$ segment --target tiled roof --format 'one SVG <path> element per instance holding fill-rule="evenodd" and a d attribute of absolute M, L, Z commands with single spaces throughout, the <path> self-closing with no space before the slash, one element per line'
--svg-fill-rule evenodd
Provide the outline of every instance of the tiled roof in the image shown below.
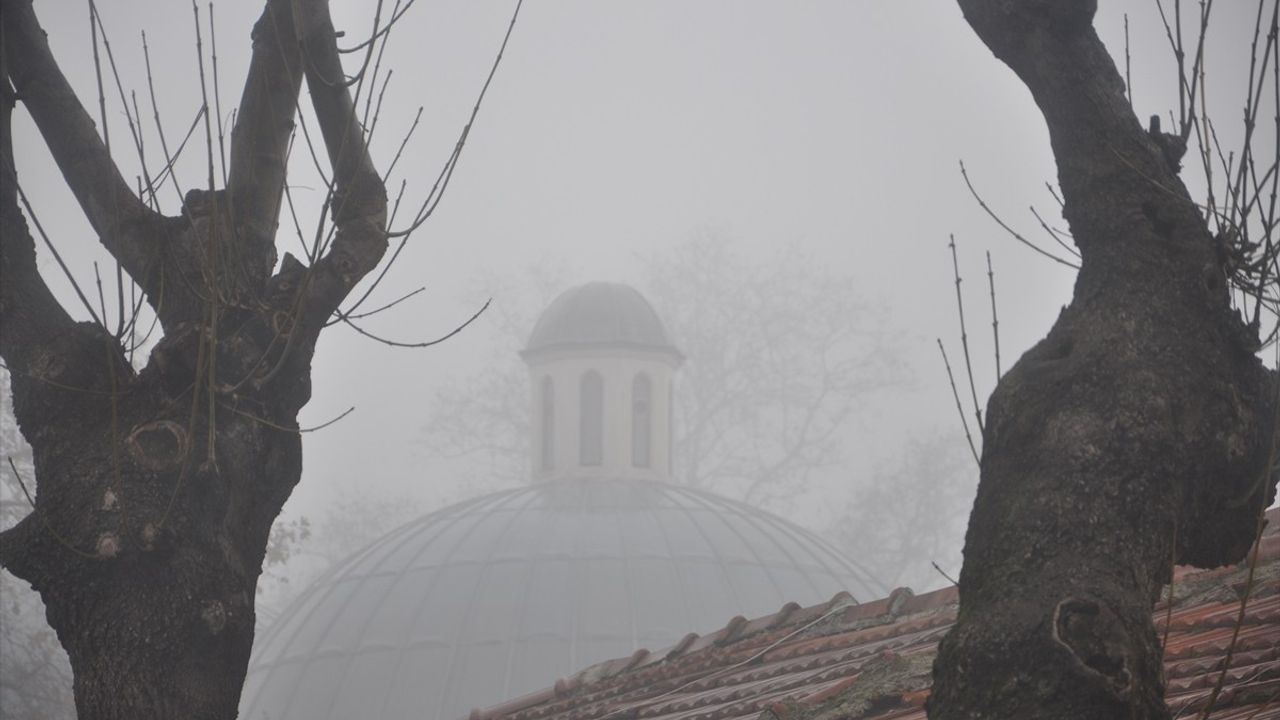
<path fill-rule="evenodd" d="M 917 596 L 904 587 L 877 601 L 858 605 L 844 592 L 824 604 L 803 608 L 790 603 L 774 614 L 752 620 L 735 617 L 721 630 L 705 636 L 690 635 L 667 651 L 652 653 L 642 650 L 629 657 L 598 664 L 559 681 L 551 688 L 471 713 L 471 720 L 785 720 L 922 720 L 937 643 L 956 619 L 957 591 L 953 587 Z M 1175 718 L 1198 717 L 1208 703 L 1229 656 L 1229 666 L 1209 718 L 1216 720 L 1280 720 L 1280 511 L 1271 510 L 1250 581 L 1249 563 L 1206 571 L 1181 568 L 1174 574 L 1172 610 L 1165 599 L 1154 610 L 1158 634 L 1167 635 L 1165 649 L 1166 699 Z M 1246 585 L 1250 586 L 1247 601 L 1242 603 Z"/>

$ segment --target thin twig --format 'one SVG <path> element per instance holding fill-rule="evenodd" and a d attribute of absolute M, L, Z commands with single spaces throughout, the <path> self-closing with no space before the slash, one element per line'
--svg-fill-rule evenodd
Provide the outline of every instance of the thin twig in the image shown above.
<path fill-rule="evenodd" d="M 1265 508 L 1258 513 L 1254 545 L 1251 551 L 1246 579 L 1239 603 L 1239 609 L 1233 626 L 1231 638 L 1221 664 L 1221 669 L 1204 708 L 1199 716 L 1199 720 L 1207 720 L 1223 689 L 1237 646 L 1239 636 L 1245 620 L 1247 607 L 1253 591 L 1260 547 L 1261 534 L 1265 521 Z"/>
<path fill-rule="evenodd" d="M 944 347 L 939 337 L 937 344 L 942 355 L 947 374 L 959 416 L 960 416 L 967 441 L 976 464 L 981 467 L 980 458 L 971 434 L 954 379 L 954 376 Z"/>
<path fill-rule="evenodd" d="M 372 316 L 389 309 L 425 291 L 426 287 L 422 286 L 400 297 L 373 310 L 357 314 L 345 313 L 345 319 L 353 320 L 366 318 Z"/>
<path fill-rule="evenodd" d="M 1255 524 L 1254 541 L 1248 560 L 1249 564 L 1245 584 L 1240 596 L 1239 608 L 1228 647 L 1222 662 L 1222 667 L 1205 707 L 1198 720 L 1206 720 L 1213 708 L 1223 688 L 1232 661 L 1253 589 L 1261 545 L 1262 532 L 1267 522 L 1266 515 L 1266 496 L 1264 492 L 1256 514 Z M 1259 476 L 1251 491 L 1259 490 L 1272 475 L 1280 452 L 1280 435 L 1277 431 L 1280 427 L 1280 383 L 1275 383 L 1275 390 L 1272 394 L 1271 439 L 1265 464 L 1259 472 Z"/>
<path fill-rule="evenodd" d="M 314 432 L 330 426 L 341 420 L 354 411 L 355 407 L 351 407 L 334 418 L 319 425 L 307 428 L 289 428 L 244 411 L 226 403 L 218 403 L 224 408 L 236 414 L 263 425 L 280 431 L 297 434 Z"/>
<path fill-rule="evenodd" d="M 104 338 L 104 347 L 111 384 L 110 404 L 111 410 L 112 482 L 111 492 L 115 495 L 119 507 L 122 527 L 125 535 L 129 535 L 128 515 L 123 493 L 120 454 L 119 409 L 119 398 L 118 379 L 116 373 L 117 365 L 113 352 L 117 346 L 113 339 Z"/>
<path fill-rule="evenodd" d="M 393 347 L 410 348 L 423 348 L 439 344 L 455 336 L 475 321 L 491 304 L 493 298 L 489 298 L 471 317 L 448 333 L 435 339 L 423 342 L 409 343 L 390 340 L 376 335 L 358 326 L 347 317 L 342 318 L 343 322 L 360 334 L 373 340 Z"/>
<path fill-rule="evenodd" d="M 93 30 L 94 57 L 99 95 L 100 107 L 103 113 L 103 124 L 104 144 L 109 158 L 110 148 L 107 133 L 105 110 L 105 101 L 102 84 L 101 70 L 97 47 L 97 32 L 101 31 L 102 43 L 105 50 L 126 119 L 128 127 L 145 174 L 145 157 L 142 151 L 142 140 L 127 103 L 117 67 L 107 34 L 94 0 L 90 0 L 90 19 Z M 115 262 L 117 306 L 117 325 L 114 335 L 117 339 L 121 338 L 125 327 L 124 277 L 123 266 L 117 256 Z M 106 319 L 106 312 L 104 307 L 102 319 Z"/>
<path fill-rule="evenodd" d="M 214 102 L 217 131 L 217 135 L 223 187 L 227 187 L 226 156 L 220 98 L 218 70 L 218 58 L 216 48 L 216 31 L 213 12 L 214 7 L 213 2 L 208 2 L 208 12 L 211 42 L 211 61 L 214 97 Z"/>
<path fill-rule="evenodd" d="M 1131 74 L 1130 41 L 1129 24 L 1129 17 L 1126 12 L 1123 17 L 1124 23 L 1125 66 L 1125 76 L 1126 96 L 1131 109 L 1133 108 L 1133 100 Z"/>
<path fill-rule="evenodd" d="M 976 387 L 973 375 L 971 357 L 967 340 L 967 332 L 962 299 L 961 284 L 962 280 L 958 270 L 957 250 L 954 235 L 951 233 L 949 245 L 953 261 L 953 271 L 956 294 L 963 353 L 978 431 L 983 433 L 983 423 L 981 410 L 976 391 Z"/>
<path fill-rule="evenodd" d="M 161 120 L 155 91 L 147 41 L 145 31 L 141 31 L 141 36 L 149 96 L 153 112 L 153 118 L 167 166 L 171 169 L 177 159 L 177 154 L 170 155 L 166 138 Z M 169 173 L 174 188 L 180 201 L 183 197 L 183 192 L 177 181 L 176 173 Z M 158 175 L 156 179 L 156 184 L 163 183 L 163 177 Z M 187 136 L 189 137 L 195 126 L 194 121 L 192 127 Z M 181 147 L 177 153 L 181 154 Z M 200 117 L 197 113 L 197 122 Z M 185 138 L 183 143 L 185 147 Z"/>
<path fill-rule="evenodd" d="M 1067 244 L 1061 238 L 1063 232 L 1054 228 L 1048 224 L 1038 212 L 1034 206 L 1029 206 L 1030 211 L 1048 235 L 1061 247 L 1074 257 L 1079 258 L 1080 254 L 1077 249 Z"/>
<path fill-rule="evenodd" d="M 996 297 L 994 282 L 994 273 L 992 268 L 991 255 L 988 250 L 986 254 L 991 304 L 994 349 L 996 376 L 997 384 L 1002 376 L 999 334 L 999 325 L 997 312 Z"/>
<path fill-rule="evenodd" d="M 91 30 L 91 40 L 100 113 L 100 118 L 102 125 L 101 135 L 103 139 L 105 152 L 108 158 L 111 159 L 111 153 L 108 124 L 102 75 L 102 71 L 98 48 L 98 25 L 96 21 L 96 6 L 94 0 L 89 0 L 89 15 Z"/>
<path fill-rule="evenodd" d="M 958 585 L 957 581 L 942 569 L 936 561 L 931 561 L 932 567 L 948 581 L 953 585 Z"/>
<path fill-rule="evenodd" d="M 491 68 L 478 96 L 468 120 L 461 132 L 452 153 L 444 166 L 410 226 L 404 230 L 388 232 L 388 238 L 407 234 L 419 227 L 431 216 L 443 197 L 451 179 L 488 90 L 502 61 L 522 6 L 524 0 L 518 0 L 507 30 Z"/>
<path fill-rule="evenodd" d="M 35 226 L 45 245 L 50 251 L 58 265 L 95 323 L 105 328 L 105 324 L 102 319 L 98 317 L 81 288 L 44 230 L 26 196 L 20 183 L 15 183 L 15 188 L 27 214 Z"/>
<path fill-rule="evenodd" d="M 105 300 L 98 262 L 93 260 L 92 266 L 93 266 L 100 308 L 103 319 L 107 316 L 105 304 Z"/>
<path fill-rule="evenodd" d="M 1042 255 L 1060 264 L 1073 269 L 1079 269 L 1079 266 L 1061 258 L 1043 249 L 1031 242 L 1008 226 L 985 202 L 973 186 L 968 176 L 964 163 L 960 160 L 960 170 L 967 187 L 981 208 L 1007 232 L 1018 241 Z"/>
<path fill-rule="evenodd" d="M 205 112 L 204 121 L 206 134 L 207 156 L 207 188 L 211 193 L 215 188 L 212 120 L 210 116 L 210 112 L 204 63 L 202 33 L 198 7 L 195 0 L 192 0 L 192 7 L 196 40 L 196 46 L 202 103 Z"/>
<path fill-rule="evenodd" d="M 1178 529 L 1177 520 L 1175 519 L 1171 546 L 1170 569 L 1170 577 L 1167 595 L 1165 621 L 1160 647 L 1162 661 L 1163 661 L 1167 647 L 1171 625 L 1174 600 L 1174 588 L 1175 584 L 1178 546 Z"/>

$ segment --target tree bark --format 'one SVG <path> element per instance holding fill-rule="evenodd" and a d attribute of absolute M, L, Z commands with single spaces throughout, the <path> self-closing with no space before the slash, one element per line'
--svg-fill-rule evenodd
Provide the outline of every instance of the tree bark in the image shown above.
<path fill-rule="evenodd" d="M 1206 223 L 1159 144 L 1135 119 L 1113 62 L 1092 28 L 1095 2 L 959 0 L 966 18 L 984 42 L 1028 87 L 1047 121 L 1065 203 L 1064 213 L 1083 258 L 1072 299 L 1045 339 L 1028 351 L 1001 381 L 989 401 L 979 488 L 966 539 L 957 624 L 940 645 L 927 712 L 934 720 L 969 718 L 1166 718 L 1161 652 L 1150 611 L 1175 561 L 1209 567 L 1240 561 L 1252 543 L 1261 511 L 1274 496 L 1276 479 L 1268 470 L 1276 442 L 1276 379 L 1255 356 L 1257 336 L 1231 309 L 1225 271 Z"/>
<path fill-rule="evenodd" d="M 55 63 L 29 0 L 4 0 L 0 6 L 0 90 L 0 354 L 11 371 L 15 418 L 33 449 L 36 483 L 35 510 L 0 538 L 0 564 L 36 588 L 73 667 L 77 711 L 82 720 L 156 718 L 225 719 L 235 717 L 253 638 L 255 589 L 272 523 L 301 475 L 301 445 L 295 418 L 310 397 L 310 363 L 323 322 L 385 252 L 386 195 L 367 153 L 342 72 L 326 2 L 318 0 L 270 0 L 254 30 L 254 53 L 233 137 L 228 188 L 188 191 L 181 216 L 166 217 L 148 208 L 122 182 L 90 120 Z M 145 292 L 165 331 L 142 372 L 129 366 L 119 339 L 98 324 L 72 321 L 38 274 L 34 241 L 17 203 L 10 117 L 16 101 L 27 107 L 100 239 Z M 333 166 L 334 249 L 308 267 L 288 256 L 274 276 L 276 226 L 285 175 L 284 160 L 300 86 L 305 75 Z"/>

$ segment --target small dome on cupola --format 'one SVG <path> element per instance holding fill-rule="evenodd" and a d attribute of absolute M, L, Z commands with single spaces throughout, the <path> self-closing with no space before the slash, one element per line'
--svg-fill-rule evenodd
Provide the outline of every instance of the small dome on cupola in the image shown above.
<path fill-rule="evenodd" d="M 633 287 L 620 283 L 594 282 L 573 287 L 559 295 L 539 318 L 522 353 L 525 358 L 556 351 L 613 348 L 634 348 L 668 354 L 679 361 L 682 357 L 670 339 L 662 321 L 647 300 Z"/>

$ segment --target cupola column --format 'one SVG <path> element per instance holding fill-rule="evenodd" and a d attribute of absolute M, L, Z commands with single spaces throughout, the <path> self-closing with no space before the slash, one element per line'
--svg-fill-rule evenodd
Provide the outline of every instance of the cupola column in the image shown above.
<path fill-rule="evenodd" d="M 665 328 L 647 301 L 636 290 L 624 285 L 594 283 L 567 290 L 545 311 L 534 330 L 527 348 L 521 353 L 530 370 L 532 476 L 536 482 L 587 476 L 627 477 L 671 481 L 672 473 L 673 376 L 683 358 L 666 337 Z"/>

